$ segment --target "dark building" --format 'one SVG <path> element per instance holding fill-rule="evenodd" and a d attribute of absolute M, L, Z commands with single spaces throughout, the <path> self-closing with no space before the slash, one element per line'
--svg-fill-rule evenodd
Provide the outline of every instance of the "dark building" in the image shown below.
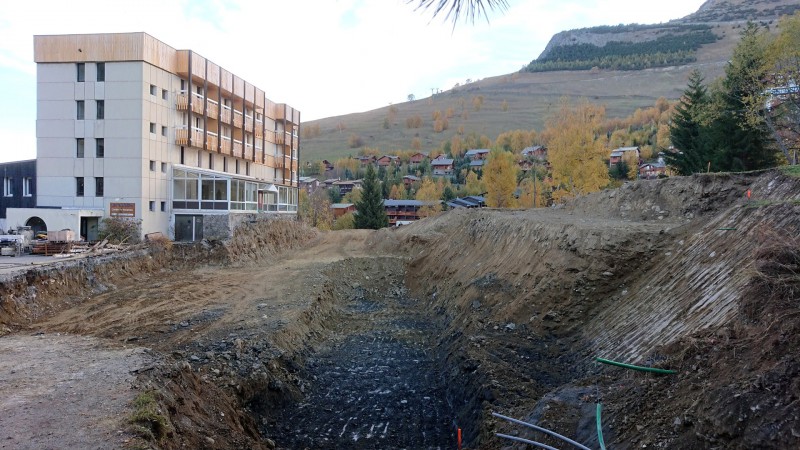
<path fill-rule="evenodd" d="M 2 191 L 0 198 L 0 224 L 2 227 L 0 234 L 4 234 L 7 230 L 7 226 L 5 222 L 7 208 L 34 208 L 36 205 L 36 160 L 27 160 L 25 161 L 20 161 L 0 163 L 0 173 L 2 173 L 3 182 Z"/>

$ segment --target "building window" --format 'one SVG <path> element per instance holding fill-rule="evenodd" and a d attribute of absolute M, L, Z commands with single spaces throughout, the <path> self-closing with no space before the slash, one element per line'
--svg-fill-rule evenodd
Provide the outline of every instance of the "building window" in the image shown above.
<path fill-rule="evenodd" d="M 249 162 L 246 162 L 245 165 L 245 175 L 248 176 L 250 175 L 250 166 Z"/>
<path fill-rule="evenodd" d="M 77 102 L 76 100 L 77 108 L 77 120 L 84 120 L 85 106 L 85 104 L 83 100 L 78 100 Z"/>
<path fill-rule="evenodd" d="M 184 163 L 185 165 L 185 149 L 182 145 L 180 148 L 180 152 L 179 163 L 183 165 Z"/>
<path fill-rule="evenodd" d="M 23 196 L 27 197 L 31 197 L 32 195 L 32 184 L 33 182 L 32 177 L 24 177 L 23 180 Z"/>
<path fill-rule="evenodd" d="M 155 211 L 155 201 L 149 201 L 149 211 Z"/>
<path fill-rule="evenodd" d="M 104 100 L 97 100 L 96 103 L 97 110 L 96 113 L 96 117 L 99 121 L 100 120 L 104 119 Z"/>
<path fill-rule="evenodd" d="M 104 82 L 105 80 L 105 63 L 99 61 L 96 65 L 97 72 L 97 76 L 96 78 L 98 82 Z"/>
<path fill-rule="evenodd" d="M 149 129 L 151 134 L 155 134 L 156 132 L 156 124 L 151 122 L 149 125 Z"/>
<path fill-rule="evenodd" d="M 84 158 L 84 149 L 85 143 L 84 138 L 77 138 L 76 141 L 76 157 L 79 158 Z"/>
<path fill-rule="evenodd" d="M 77 82 L 84 82 L 85 80 L 85 63 L 78 63 L 76 64 L 77 68 Z"/>
<path fill-rule="evenodd" d="M 162 173 L 166 173 L 167 171 L 167 163 L 163 162 L 161 164 L 161 171 Z"/>
<path fill-rule="evenodd" d="M 180 87 L 181 91 L 185 91 L 186 89 L 186 80 L 181 79 L 180 82 Z"/>
<path fill-rule="evenodd" d="M 161 212 L 165 212 L 166 210 L 166 203 L 165 201 L 161 201 L 160 204 L 160 208 Z"/>
<path fill-rule="evenodd" d="M 161 129 L 161 135 L 165 137 L 167 136 L 167 128 L 166 126 L 162 126 Z"/>
<path fill-rule="evenodd" d="M 95 180 L 95 195 L 98 197 L 102 197 L 104 194 L 104 178 L 102 177 L 96 177 Z"/>
<path fill-rule="evenodd" d="M 197 167 L 200 168 L 202 167 L 202 153 L 199 149 L 197 152 Z"/>
<path fill-rule="evenodd" d="M 99 138 L 95 140 L 96 144 L 96 155 L 94 155 L 98 158 L 104 158 L 104 140 L 103 138 Z"/>
<path fill-rule="evenodd" d="M 223 172 L 227 172 L 228 170 L 228 161 L 226 157 L 223 157 Z"/>
<path fill-rule="evenodd" d="M 238 174 L 240 169 L 239 164 L 240 163 L 238 159 L 236 160 L 235 161 L 235 173 Z"/>
<path fill-rule="evenodd" d="M 208 168 L 213 170 L 214 169 L 213 160 L 213 153 L 209 153 L 208 164 Z"/>
<path fill-rule="evenodd" d="M 152 96 L 156 96 L 157 94 L 157 88 L 155 85 L 151 84 L 150 87 L 150 93 Z"/>
<path fill-rule="evenodd" d="M 4 181 L 3 194 L 5 197 L 9 197 L 13 196 L 13 177 L 4 177 Z"/>
<path fill-rule="evenodd" d="M 151 171 L 155 171 L 156 163 L 154 160 L 150 160 L 149 163 L 149 170 Z"/>
<path fill-rule="evenodd" d="M 76 177 L 76 196 L 81 197 L 85 196 L 84 195 L 84 177 Z"/>
<path fill-rule="evenodd" d="M 162 98 L 163 100 L 167 100 L 168 98 L 168 91 L 166 89 L 162 89 Z"/>

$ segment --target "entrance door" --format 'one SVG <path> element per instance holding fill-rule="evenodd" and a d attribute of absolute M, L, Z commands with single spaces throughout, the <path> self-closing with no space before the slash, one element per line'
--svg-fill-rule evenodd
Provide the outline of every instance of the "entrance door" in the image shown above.
<path fill-rule="evenodd" d="M 197 241 L 203 239 L 203 215 L 175 215 L 175 241 Z"/>
<path fill-rule="evenodd" d="M 99 217 L 80 217 L 80 236 L 87 242 L 95 242 L 99 240 Z"/>

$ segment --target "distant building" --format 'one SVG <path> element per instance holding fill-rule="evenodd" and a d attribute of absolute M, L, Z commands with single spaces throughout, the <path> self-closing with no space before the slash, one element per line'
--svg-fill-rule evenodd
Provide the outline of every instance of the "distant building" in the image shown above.
<path fill-rule="evenodd" d="M 332 186 L 338 188 L 342 196 L 343 196 L 355 189 L 361 189 L 362 185 L 362 180 L 341 180 L 333 182 Z"/>
<path fill-rule="evenodd" d="M 448 207 L 456 209 L 461 208 L 481 208 L 485 206 L 485 198 L 482 196 L 468 196 L 466 197 L 453 199 L 445 203 Z"/>
<path fill-rule="evenodd" d="M 397 166 L 401 163 L 399 157 L 391 155 L 384 155 L 376 160 L 376 164 L 380 167 L 387 167 L 393 165 Z"/>
<path fill-rule="evenodd" d="M 355 205 L 351 203 L 335 203 L 330 206 L 333 213 L 334 218 L 338 218 L 348 213 L 356 211 Z"/>
<path fill-rule="evenodd" d="M 547 148 L 543 146 L 537 146 L 539 145 L 535 146 L 527 147 L 522 150 L 521 155 L 527 158 L 533 158 L 541 160 L 547 160 Z"/>
<path fill-rule="evenodd" d="M 438 202 L 434 203 L 423 202 L 416 200 L 400 200 L 384 199 L 384 206 L 389 222 L 389 226 L 396 226 L 398 222 L 407 223 L 415 221 L 420 219 L 419 214 L 419 209 L 424 206 L 438 204 Z"/>
<path fill-rule="evenodd" d="M 23 223 L 6 223 L 6 212 L 8 208 L 34 208 L 36 204 L 36 160 L 25 160 L 12 162 L 0 163 L 0 169 L 3 179 L 3 190 L 0 199 L 0 234 L 4 234 L 10 229 L 15 229 L 19 226 L 32 226 L 35 232 L 46 231 L 38 217 L 31 217 Z"/>
<path fill-rule="evenodd" d="M 481 170 L 486 160 L 482 159 L 476 159 L 471 161 L 470 162 L 469 166 L 471 170 Z"/>
<path fill-rule="evenodd" d="M 409 160 L 409 164 L 413 166 L 417 165 L 423 162 L 424 160 L 428 158 L 428 153 L 426 152 L 418 152 L 411 156 Z"/>
<path fill-rule="evenodd" d="M 320 187 L 320 182 L 316 178 L 312 177 L 299 177 L 300 187 L 310 194 Z"/>
<path fill-rule="evenodd" d="M 481 160 L 485 159 L 492 150 L 486 149 L 473 149 L 465 152 L 465 157 L 472 161 Z"/>
<path fill-rule="evenodd" d="M 434 176 L 448 176 L 453 174 L 454 167 L 453 166 L 454 160 L 445 157 L 443 158 L 437 157 L 431 161 L 432 171 Z"/>
<path fill-rule="evenodd" d="M 404 187 L 407 189 L 411 187 L 414 183 L 417 183 L 421 181 L 421 178 L 413 175 L 407 175 L 403 177 L 403 179 Z"/>
<path fill-rule="evenodd" d="M 623 161 L 632 161 L 638 166 L 640 159 L 640 147 L 621 147 L 614 150 L 610 153 L 609 163 L 609 167 L 613 167 Z"/>

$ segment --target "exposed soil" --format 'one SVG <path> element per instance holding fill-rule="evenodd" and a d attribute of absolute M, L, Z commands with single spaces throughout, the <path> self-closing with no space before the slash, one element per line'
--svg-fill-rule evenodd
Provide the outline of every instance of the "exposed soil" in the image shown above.
<path fill-rule="evenodd" d="M 577 200 L 564 208 L 526 211 L 454 211 L 394 230 L 317 233 L 288 220 L 249 224 L 231 242 L 154 248 L 42 267 L 3 280 L 0 301 L 1 448 L 455 448 L 457 428 L 462 430 L 464 448 L 527 448 L 494 435 L 501 432 L 562 447 L 559 441 L 491 416 L 495 412 L 537 423 L 597 449 L 595 403 L 602 402 L 604 440 L 612 448 L 800 448 L 799 281 L 800 181 L 773 170 L 763 173 L 701 176 L 635 183 Z M 675 375 L 659 376 L 597 364 L 595 356 L 679 371 Z M 154 397 L 156 406 L 146 420 L 133 420 L 141 393 Z"/>

